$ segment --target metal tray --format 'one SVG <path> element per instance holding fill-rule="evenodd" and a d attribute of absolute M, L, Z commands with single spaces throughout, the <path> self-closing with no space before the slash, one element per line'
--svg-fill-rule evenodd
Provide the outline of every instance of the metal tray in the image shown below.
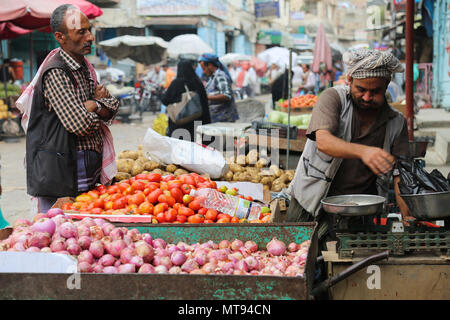
<path fill-rule="evenodd" d="M 375 195 L 359 194 L 353 195 L 344 195 L 328 197 L 321 200 L 322 205 L 325 212 L 333 214 L 337 214 L 343 216 L 358 216 L 371 215 L 375 214 L 382 213 L 384 209 L 385 198 L 380 196 Z"/>
<path fill-rule="evenodd" d="M 400 195 L 410 210 L 413 217 L 423 220 L 437 220 L 450 217 L 450 191 L 445 192 L 441 192 L 425 194 L 408 195 L 404 194 L 400 194 Z"/>

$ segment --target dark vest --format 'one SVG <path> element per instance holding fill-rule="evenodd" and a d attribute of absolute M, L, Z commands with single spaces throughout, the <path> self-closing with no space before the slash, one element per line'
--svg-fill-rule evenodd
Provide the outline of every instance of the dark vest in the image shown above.
<path fill-rule="evenodd" d="M 49 111 L 44 102 L 43 81 L 45 74 L 51 69 L 58 68 L 64 70 L 77 87 L 77 83 L 67 64 L 63 60 L 59 52 L 49 60 L 40 77 L 35 88 L 33 99 L 33 103 L 27 130 L 26 141 L 27 190 L 28 195 L 39 197 L 55 197 L 76 196 L 78 188 L 77 175 L 77 165 L 76 136 L 66 130 L 53 109 Z"/>

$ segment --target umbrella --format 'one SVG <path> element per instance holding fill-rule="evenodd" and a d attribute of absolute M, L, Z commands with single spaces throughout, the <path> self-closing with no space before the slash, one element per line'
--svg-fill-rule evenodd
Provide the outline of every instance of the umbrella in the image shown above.
<path fill-rule="evenodd" d="M 215 51 L 197 35 L 193 34 L 185 34 L 177 36 L 170 40 L 167 50 L 169 57 L 176 59 L 181 54 L 194 54 L 198 56 L 207 53 L 215 53 Z"/>
<path fill-rule="evenodd" d="M 0 39 L 12 39 L 25 34 L 32 32 L 32 30 L 24 29 L 13 24 L 9 22 L 2 22 L 4 23 L 0 23 Z"/>
<path fill-rule="evenodd" d="M 251 61 L 251 56 L 243 54 L 237 53 L 228 53 L 219 58 L 219 59 L 222 63 L 222 64 L 226 65 L 231 64 L 236 61 Z"/>
<path fill-rule="evenodd" d="M 266 63 L 267 66 L 274 64 L 278 65 L 281 69 L 290 67 L 289 66 L 289 56 L 290 52 L 289 49 L 282 47 L 272 47 L 258 54 L 257 57 L 259 59 Z M 295 61 L 297 55 L 293 52 L 292 55 L 292 59 Z"/>
<path fill-rule="evenodd" d="M 164 59 L 168 45 L 169 44 L 160 37 L 146 36 L 134 36 L 126 35 L 99 42 L 98 44 L 110 58 L 117 60 L 128 58 L 140 63 L 147 65 L 154 64 L 160 62 Z"/>
<path fill-rule="evenodd" d="M 332 70 L 332 60 L 331 49 L 325 33 L 325 30 L 322 23 L 319 28 L 318 33 L 315 40 L 312 69 L 313 72 L 318 73 L 320 69 L 320 64 L 323 63 L 325 64 L 326 70 Z"/>
<path fill-rule="evenodd" d="M 53 11 L 59 6 L 63 4 L 69 3 L 79 7 L 82 12 L 90 19 L 100 16 L 103 12 L 100 8 L 85 0 L 2 0 L 2 7 L 0 10 L 0 22 L 9 22 L 24 29 L 35 30 L 50 26 L 50 18 Z"/>

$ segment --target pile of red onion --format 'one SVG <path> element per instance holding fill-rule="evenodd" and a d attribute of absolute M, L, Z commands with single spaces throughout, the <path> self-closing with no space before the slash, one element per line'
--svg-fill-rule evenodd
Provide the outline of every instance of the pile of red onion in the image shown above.
<path fill-rule="evenodd" d="M 224 274 L 249 275 L 303 276 L 310 243 L 309 239 L 301 244 L 294 243 L 286 244 L 275 238 L 270 241 L 264 250 L 260 250 L 255 242 L 236 239 L 232 241 L 223 240 L 218 243 L 210 242 L 190 244 L 182 242 L 175 244 L 167 243 L 162 239 L 153 239 L 151 235 L 147 233 L 142 234 L 136 229 L 130 229 L 123 227 L 116 227 L 112 224 L 102 219 L 85 218 L 80 221 L 73 221 L 59 209 L 50 209 L 47 214 L 37 214 L 34 223 L 24 219 L 15 220 L 13 231 L 9 238 L 0 242 L 0 251 L 51 252 L 71 255 L 78 259 L 78 268 L 80 272 L 108 273 L 148 273 L 171 274 Z"/>

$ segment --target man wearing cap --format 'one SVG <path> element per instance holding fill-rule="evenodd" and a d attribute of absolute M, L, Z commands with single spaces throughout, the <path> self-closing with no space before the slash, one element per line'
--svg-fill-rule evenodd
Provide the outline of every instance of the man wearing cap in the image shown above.
<path fill-rule="evenodd" d="M 325 197 L 350 194 L 377 194 L 388 198 L 390 174 L 394 174 L 394 182 L 395 196 L 404 220 L 411 218 L 408 209 L 399 195 L 398 183 L 400 179 L 393 167 L 397 158 L 408 156 L 409 150 L 407 125 L 403 115 L 388 105 L 385 96 L 386 90 L 394 72 L 404 72 L 401 63 L 389 52 L 363 49 L 345 52 L 343 59 L 348 68 L 348 84 L 327 89 L 320 96 L 313 110 L 311 121 L 306 134 L 308 138 L 296 170 L 295 176 L 288 189 L 291 201 L 286 220 L 290 222 L 307 221 L 319 221 L 319 239 L 324 239 L 330 232 L 331 216 L 323 213 L 320 201 Z"/>

